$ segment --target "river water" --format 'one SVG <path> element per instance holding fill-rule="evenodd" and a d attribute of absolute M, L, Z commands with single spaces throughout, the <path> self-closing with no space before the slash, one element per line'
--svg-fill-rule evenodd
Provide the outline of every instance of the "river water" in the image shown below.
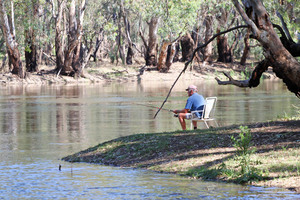
<path fill-rule="evenodd" d="M 141 84 L 133 83 L 110 83 L 99 85 L 77 86 L 29 86 L 25 87 L 9 86 L 0 88 L 0 183 L 0 199 L 293 199 L 300 198 L 298 194 L 278 188 L 267 188 L 192 180 L 172 174 L 161 174 L 149 171 L 136 169 L 111 167 L 84 163 L 69 163 L 61 161 L 62 157 L 115 138 L 132 134 L 179 130 L 179 122 L 168 111 L 161 111 L 154 120 L 157 109 L 150 106 L 160 106 L 164 99 L 172 83 L 145 83 Z M 295 106 L 299 106 L 299 101 L 294 95 L 287 91 L 285 86 L 280 82 L 271 82 L 265 81 L 258 88 L 250 89 L 244 89 L 231 86 L 219 86 L 214 82 L 198 82 L 199 91 L 204 97 L 211 96 L 218 96 L 216 117 L 220 125 L 228 125 L 271 120 L 277 117 L 291 116 L 297 113 Z M 187 95 L 184 90 L 189 83 L 181 81 L 175 87 L 164 107 L 170 109 L 183 109 Z"/>

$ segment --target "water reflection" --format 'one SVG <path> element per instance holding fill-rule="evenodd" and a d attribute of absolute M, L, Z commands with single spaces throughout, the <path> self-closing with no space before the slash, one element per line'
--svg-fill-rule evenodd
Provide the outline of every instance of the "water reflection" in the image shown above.
<path fill-rule="evenodd" d="M 169 112 L 161 111 L 156 119 L 152 119 L 157 110 L 146 105 L 160 106 L 173 83 L 144 83 L 139 85 L 134 83 L 122 84 L 111 83 L 102 85 L 76 86 L 6 87 L 0 89 L 0 152 L 0 182 L 0 198 L 14 199 L 19 198 L 40 199 L 44 198 L 57 199 L 66 198 L 87 199 L 138 199 L 142 198 L 157 199 L 178 199 L 182 198 L 193 199 L 205 198 L 220 199 L 230 197 L 257 197 L 269 195 L 277 198 L 282 197 L 274 189 L 266 190 L 228 184 L 206 183 L 186 179 L 171 175 L 157 174 L 140 170 L 122 169 L 84 164 L 76 164 L 62 163 L 59 158 L 106 141 L 122 136 L 138 133 L 143 133 L 178 130 L 180 126 L 177 120 Z M 298 105 L 298 100 L 295 96 L 288 92 L 281 82 L 263 83 L 260 87 L 253 89 L 243 89 L 230 86 L 218 86 L 214 83 L 204 82 L 195 83 L 199 88 L 199 92 L 205 96 L 218 96 L 217 119 L 219 124 L 226 125 L 269 120 L 273 119 L 278 115 L 291 115 L 296 112 L 291 105 Z M 185 89 L 189 82 L 181 81 L 175 87 L 165 107 L 170 109 L 183 108 L 187 97 Z M 62 172 L 57 171 L 59 163 L 63 165 Z M 295 197 L 288 193 L 285 197 Z"/>

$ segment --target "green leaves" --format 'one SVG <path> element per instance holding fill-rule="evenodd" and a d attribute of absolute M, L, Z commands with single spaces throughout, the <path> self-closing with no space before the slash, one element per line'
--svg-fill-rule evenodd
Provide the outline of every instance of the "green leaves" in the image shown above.
<path fill-rule="evenodd" d="M 251 159 L 251 155 L 255 152 L 255 149 L 250 147 L 253 145 L 251 141 L 252 140 L 252 136 L 250 132 L 250 129 L 246 126 L 240 126 L 241 131 L 238 138 L 236 138 L 232 136 L 231 138 L 234 143 L 234 145 L 233 145 L 237 150 L 237 155 L 235 159 L 239 161 L 239 167 L 241 167 L 240 175 L 235 179 L 236 182 L 241 183 L 245 183 L 254 181 L 258 181 L 263 179 L 262 174 L 263 173 L 254 167 L 250 166 Z"/>
<path fill-rule="evenodd" d="M 250 150 L 250 148 L 252 145 L 251 141 L 252 137 L 250 131 L 250 129 L 246 126 L 240 126 L 241 133 L 240 131 L 239 136 L 239 138 L 235 138 L 232 136 L 231 138 L 234 143 L 234 145 L 233 145 L 238 151 L 238 155 L 241 156 L 245 156 L 249 154 L 253 153 L 253 150 Z"/>

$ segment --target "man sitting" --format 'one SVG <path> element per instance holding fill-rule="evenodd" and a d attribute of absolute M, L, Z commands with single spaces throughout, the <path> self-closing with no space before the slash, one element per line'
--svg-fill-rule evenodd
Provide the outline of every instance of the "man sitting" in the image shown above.
<path fill-rule="evenodd" d="M 196 86 L 194 85 L 190 85 L 186 90 L 188 93 L 189 98 L 188 98 L 184 109 L 180 110 L 174 110 L 173 112 L 176 114 L 178 114 L 178 118 L 180 123 L 183 130 L 186 130 L 186 124 L 185 119 L 191 119 L 192 117 L 191 111 L 202 110 L 203 110 L 204 104 L 205 104 L 205 100 L 202 95 L 200 95 L 196 92 L 198 91 Z M 197 129 L 197 121 L 193 121 L 194 129 Z M 197 112 L 197 117 L 199 117 L 203 114 L 201 112 Z"/>

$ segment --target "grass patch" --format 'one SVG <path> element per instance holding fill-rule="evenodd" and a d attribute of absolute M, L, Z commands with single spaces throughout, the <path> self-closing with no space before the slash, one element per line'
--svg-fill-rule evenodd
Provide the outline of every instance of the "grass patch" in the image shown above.
<path fill-rule="evenodd" d="M 148 169 L 163 172 L 175 173 L 196 178 L 215 180 L 222 180 L 240 183 L 254 182 L 259 181 L 254 184 L 279 184 L 281 180 L 285 180 L 284 184 L 274 186 L 291 187 L 297 187 L 297 181 L 287 181 L 287 179 L 300 179 L 300 142 L 300 121 L 288 121 L 276 121 L 257 124 L 248 124 L 249 134 L 246 129 L 241 130 L 239 126 L 231 126 L 204 130 L 180 131 L 159 133 L 139 134 L 118 138 L 66 157 L 62 160 L 73 162 L 85 162 L 124 167 L 135 167 Z M 253 151 L 255 146 L 256 152 Z"/>

